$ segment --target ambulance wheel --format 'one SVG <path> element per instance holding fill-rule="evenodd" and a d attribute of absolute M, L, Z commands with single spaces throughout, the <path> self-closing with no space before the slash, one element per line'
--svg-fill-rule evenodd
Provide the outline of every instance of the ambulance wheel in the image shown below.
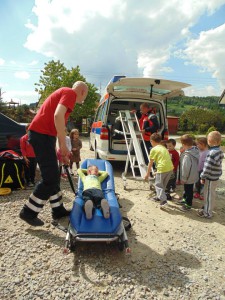
<path fill-rule="evenodd" d="M 90 140 L 89 142 L 89 150 L 94 151 L 93 147 L 92 146 Z"/>
<path fill-rule="evenodd" d="M 95 147 L 95 159 L 99 159 L 100 158 L 98 153 L 97 150 L 97 144 Z"/>

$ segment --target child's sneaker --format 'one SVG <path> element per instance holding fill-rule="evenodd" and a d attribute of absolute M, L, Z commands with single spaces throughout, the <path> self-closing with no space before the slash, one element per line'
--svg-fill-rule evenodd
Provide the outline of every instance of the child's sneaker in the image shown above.
<path fill-rule="evenodd" d="M 205 214 L 203 209 L 198 210 L 198 213 L 197 214 L 199 217 L 206 218 L 210 219 L 212 216 L 208 214 Z"/>
<path fill-rule="evenodd" d="M 200 199 L 200 194 L 196 192 L 194 195 L 194 198 L 198 199 L 199 197 Z"/>
<path fill-rule="evenodd" d="M 204 199 L 204 197 L 200 195 L 199 198 L 199 199 L 203 201 Z"/>
<path fill-rule="evenodd" d="M 181 185 L 181 181 L 179 180 L 177 180 L 176 183 L 176 185 Z"/>
<path fill-rule="evenodd" d="M 186 200 L 184 199 L 177 201 L 177 204 L 180 205 L 185 205 L 186 204 Z"/>
<path fill-rule="evenodd" d="M 161 200 L 156 196 L 153 197 L 151 197 L 150 200 L 157 202 Z"/>
<path fill-rule="evenodd" d="M 162 208 L 168 205 L 167 201 L 165 200 L 160 203 L 160 208 Z"/>
<path fill-rule="evenodd" d="M 110 213 L 109 210 L 110 210 L 108 202 L 106 199 L 102 199 L 101 202 L 101 206 L 104 218 L 108 219 L 110 217 Z"/>
<path fill-rule="evenodd" d="M 91 200 L 87 200 L 85 203 L 84 208 L 86 216 L 87 219 L 91 219 L 92 217 L 93 206 L 93 202 Z"/>
<path fill-rule="evenodd" d="M 183 206 L 182 204 L 181 210 L 184 211 L 190 211 L 191 210 L 191 206 L 190 206 L 186 204 L 184 204 Z"/>

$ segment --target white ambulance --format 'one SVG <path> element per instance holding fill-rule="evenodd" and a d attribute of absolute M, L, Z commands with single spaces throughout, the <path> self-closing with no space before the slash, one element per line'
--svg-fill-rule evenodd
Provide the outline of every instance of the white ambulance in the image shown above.
<path fill-rule="evenodd" d="M 124 139 L 114 139 L 113 130 L 115 125 L 115 121 L 119 114 L 119 111 L 130 110 L 139 111 L 142 103 L 147 102 L 158 118 L 159 128 L 159 132 L 165 140 L 169 137 L 168 126 L 166 112 L 166 105 L 169 98 L 185 94 L 182 89 L 190 86 L 189 84 L 161 79 L 145 78 L 128 78 L 124 76 L 114 76 L 107 86 L 104 94 L 100 100 L 99 104 L 90 132 L 90 149 L 95 151 L 95 158 L 99 158 L 111 161 L 126 161 L 127 155 L 127 147 Z"/>

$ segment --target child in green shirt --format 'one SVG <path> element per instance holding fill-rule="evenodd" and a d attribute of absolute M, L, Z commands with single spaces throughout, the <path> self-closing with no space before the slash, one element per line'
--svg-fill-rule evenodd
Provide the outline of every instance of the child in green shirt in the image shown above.
<path fill-rule="evenodd" d="M 149 156 L 150 160 L 148 166 L 147 173 L 145 177 L 146 181 L 149 178 L 152 167 L 154 162 L 156 163 L 157 171 L 155 175 L 155 183 L 156 197 L 153 198 L 153 200 L 158 201 L 160 201 L 160 208 L 167 205 L 167 196 L 165 192 L 166 187 L 169 180 L 173 172 L 173 164 L 169 153 L 167 149 L 162 145 L 161 144 L 161 139 L 162 141 L 161 135 L 157 133 L 153 133 L 150 138 L 150 141 L 153 147 L 150 152 Z"/>
<path fill-rule="evenodd" d="M 92 212 L 94 207 L 97 208 L 101 208 L 103 213 L 104 218 L 108 219 L 110 216 L 109 206 L 108 202 L 105 198 L 104 200 L 104 195 L 101 188 L 101 182 L 102 182 L 107 178 L 108 174 L 106 171 L 99 171 L 97 166 L 93 165 L 90 165 L 87 170 L 85 169 L 78 169 L 77 172 L 81 179 L 83 183 L 83 191 L 82 195 L 84 202 L 84 208 L 87 220 L 92 218 Z M 87 173 L 87 175 L 84 174 Z"/>

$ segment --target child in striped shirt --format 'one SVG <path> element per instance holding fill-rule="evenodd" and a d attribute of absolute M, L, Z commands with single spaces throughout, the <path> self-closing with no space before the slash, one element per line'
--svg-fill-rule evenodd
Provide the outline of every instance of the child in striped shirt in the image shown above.
<path fill-rule="evenodd" d="M 220 132 L 216 131 L 212 131 L 207 135 L 207 140 L 209 147 L 209 152 L 206 158 L 201 176 L 201 184 L 204 184 L 204 208 L 198 211 L 198 216 L 207 218 L 211 218 L 214 207 L 215 206 L 216 190 L 219 178 L 222 174 L 222 162 L 224 155 L 220 148 L 221 140 L 221 136 Z"/>

